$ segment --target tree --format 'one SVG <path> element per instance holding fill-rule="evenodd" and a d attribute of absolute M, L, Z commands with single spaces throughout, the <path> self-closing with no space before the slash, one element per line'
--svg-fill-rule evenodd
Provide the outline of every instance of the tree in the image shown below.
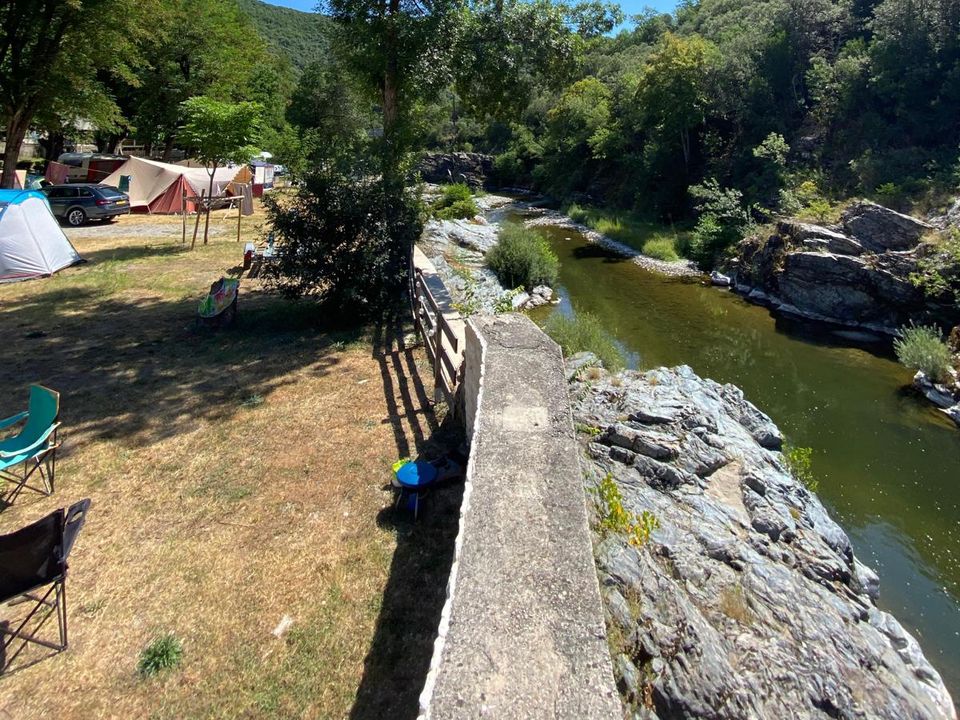
<path fill-rule="evenodd" d="M 273 118 L 280 119 L 285 111 L 286 97 L 292 85 L 292 70 L 284 59 L 275 59 L 268 55 L 267 47 L 248 18 L 239 10 L 235 0 L 214 0 L 198 3 L 187 0 L 163 0 L 148 16 L 149 32 L 137 40 L 142 60 L 134 69 L 132 76 L 115 78 L 109 85 L 127 123 L 103 142 L 105 146 L 114 145 L 128 134 L 133 135 L 150 152 L 161 147 L 163 159 L 168 160 L 176 139 L 180 120 L 180 103 L 193 96 L 204 95 L 225 101 L 259 100 L 274 111 Z"/>
<path fill-rule="evenodd" d="M 217 168 L 230 162 L 246 163 L 260 151 L 256 146 L 260 139 L 262 106 L 249 102 L 233 103 L 221 102 L 205 96 L 197 96 L 184 101 L 181 105 L 186 120 L 180 135 L 180 140 L 193 149 L 197 159 L 204 163 L 210 176 L 210 182 L 207 196 L 205 225 L 203 242 L 207 245 L 211 204 L 210 199 L 213 195 L 214 175 Z"/>
<path fill-rule="evenodd" d="M 104 118 L 110 117 L 115 109 L 97 75 L 99 70 L 114 75 L 129 74 L 129 64 L 136 54 L 132 41 L 138 35 L 130 25 L 143 12 L 129 0 L 6 0 L 0 7 L 0 113 L 6 124 L 6 142 L 0 187 L 12 188 L 17 160 L 24 137 L 39 112 L 67 112 L 60 101 L 66 96 L 80 101 L 72 107 L 77 115 L 99 106 Z M 119 26 L 111 22 L 104 22 L 104 18 L 116 19 Z"/>
<path fill-rule="evenodd" d="M 680 143 L 685 167 L 689 166 L 691 155 L 691 133 L 704 122 L 710 99 L 709 73 L 719 56 L 716 46 L 696 35 L 687 38 L 666 32 L 657 49 L 647 60 L 637 93 L 637 100 L 648 121 L 663 135 L 676 137 Z"/>
<path fill-rule="evenodd" d="M 336 24 L 335 43 L 344 58 L 382 108 L 383 137 L 379 155 L 383 182 L 389 193 L 400 194 L 403 183 L 402 165 L 410 146 L 410 113 L 418 101 L 434 97 L 450 78 L 450 50 L 458 38 L 465 0 L 327 0 L 324 5 Z"/>

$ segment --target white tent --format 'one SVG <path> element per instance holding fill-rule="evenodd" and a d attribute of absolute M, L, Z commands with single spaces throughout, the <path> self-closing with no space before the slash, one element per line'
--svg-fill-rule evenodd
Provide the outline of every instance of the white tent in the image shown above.
<path fill-rule="evenodd" d="M 44 195 L 38 191 L 0 190 L 0 282 L 11 282 L 50 275 L 64 268 L 83 261 L 67 238 L 56 220 Z"/>
<path fill-rule="evenodd" d="M 120 167 L 102 181 L 106 185 L 120 186 L 120 178 L 125 175 L 130 177 L 129 189 L 125 190 L 130 198 L 131 209 L 135 211 L 158 213 L 180 213 L 183 196 L 199 196 L 210 189 L 210 177 L 206 168 L 169 164 L 138 157 L 131 157 Z M 238 167 L 223 167 L 216 170 L 214 175 L 213 196 L 222 195 L 238 173 Z M 187 203 L 187 212 L 195 211 L 194 204 Z"/>

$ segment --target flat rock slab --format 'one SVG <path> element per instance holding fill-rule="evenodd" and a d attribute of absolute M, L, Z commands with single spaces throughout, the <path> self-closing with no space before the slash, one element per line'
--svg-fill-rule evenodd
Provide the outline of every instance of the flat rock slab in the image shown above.
<path fill-rule="evenodd" d="M 471 319 L 471 329 L 485 343 L 481 399 L 474 426 L 468 504 L 464 509 L 454 589 L 449 608 L 449 623 L 436 670 L 426 716 L 439 720 L 469 718 L 620 719 L 622 712 L 614 681 L 589 530 L 576 441 L 571 421 L 563 363 L 559 347 L 525 317 L 512 314 Z"/>

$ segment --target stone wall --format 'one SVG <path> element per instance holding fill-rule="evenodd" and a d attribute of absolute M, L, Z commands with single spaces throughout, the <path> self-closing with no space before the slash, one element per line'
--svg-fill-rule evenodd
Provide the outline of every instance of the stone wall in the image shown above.
<path fill-rule="evenodd" d="M 421 718 L 436 720 L 471 717 L 522 718 L 619 719 L 623 714 L 614 683 L 588 523 L 584 493 L 561 353 L 557 345 L 523 315 L 479 316 L 468 321 L 464 397 L 472 444 L 454 560 L 431 667 L 421 698 Z"/>

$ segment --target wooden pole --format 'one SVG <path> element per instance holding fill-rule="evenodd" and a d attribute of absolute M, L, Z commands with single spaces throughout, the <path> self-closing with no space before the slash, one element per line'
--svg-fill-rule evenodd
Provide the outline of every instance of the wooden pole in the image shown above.
<path fill-rule="evenodd" d="M 193 250 L 195 246 L 195 242 L 197 237 L 199 224 L 200 214 L 200 209 L 198 208 L 196 216 L 195 227 L 193 232 L 193 236 L 191 244 L 191 250 Z M 202 190 L 201 195 L 199 199 L 200 201 L 199 205 L 203 207 L 206 190 Z"/>
<path fill-rule="evenodd" d="M 243 208 L 243 202 L 246 194 L 241 194 L 240 198 L 240 202 L 238 204 L 237 234 L 237 242 L 239 243 L 241 239 L 241 224 Z"/>
<path fill-rule="evenodd" d="M 185 245 L 186 233 L 186 195 L 185 188 L 181 186 L 181 205 L 182 227 L 182 245 Z"/>

